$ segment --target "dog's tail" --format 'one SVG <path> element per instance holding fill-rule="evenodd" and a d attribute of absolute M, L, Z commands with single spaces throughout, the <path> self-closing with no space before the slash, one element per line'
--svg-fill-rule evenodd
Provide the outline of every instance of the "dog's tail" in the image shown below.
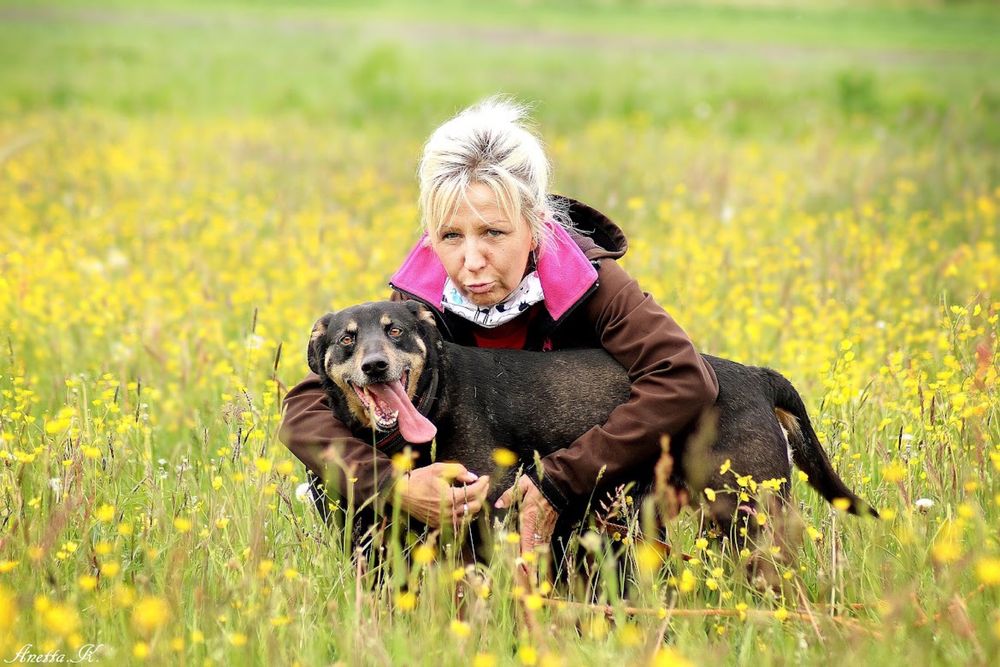
<path fill-rule="evenodd" d="M 766 373 L 774 393 L 775 414 L 787 433 L 794 463 L 808 475 L 808 482 L 815 489 L 829 502 L 834 503 L 838 499 L 846 499 L 849 503 L 847 511 L 852 514 L 869 514 L 878 518 L 878 512 L 870 505 L 854 494 L 846 485 L 833 468 L 813 428 L 802 399 L 792 384 L 781 374 L 770 369 L 763 369 Z"/>

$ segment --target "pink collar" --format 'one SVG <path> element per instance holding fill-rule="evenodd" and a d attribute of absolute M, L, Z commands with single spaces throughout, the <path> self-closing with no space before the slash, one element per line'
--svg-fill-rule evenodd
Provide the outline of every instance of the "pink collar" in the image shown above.
<path fill-rule="evenodd" d="M 552 223 L 553 235 L 547 248 L 539 256 L 536 267 L 545 297 L 543 303 L 550 316 L 556 321 L 561 317 L 584 296 L 597 280 L 597 271 L 566 230 L 560 225 Z M 445 281 L 447 276 L 445 269 L 431 247 L 426 242 L 428 235 L 424 234 L 403 263 L 390 280 L 390 286 L 419 298 L 443 313 L 441 303 Z"/>

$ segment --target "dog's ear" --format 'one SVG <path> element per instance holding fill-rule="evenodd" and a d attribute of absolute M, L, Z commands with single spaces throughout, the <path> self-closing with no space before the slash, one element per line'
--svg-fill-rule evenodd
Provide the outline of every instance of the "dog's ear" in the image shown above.
<path fill-rule="evenodd" d="M 318 375 L 322 375 L 322 360 L 324 356 L 326 346 L 326 332 L 335 314 L 330 312 L 320 318 L 313 326 L 307 349 L 307 359 L 309 367 L 312 371 Z"/>
<path fill-rule="evenodd" d="M 433 312 L 425 306 L 417 301 L 411 300 L 407 300 L 405 303 L 407 308 L 417 317 L 418 321 L 422 322 L 436 328 L 437 324 L 435 316 Z"/>

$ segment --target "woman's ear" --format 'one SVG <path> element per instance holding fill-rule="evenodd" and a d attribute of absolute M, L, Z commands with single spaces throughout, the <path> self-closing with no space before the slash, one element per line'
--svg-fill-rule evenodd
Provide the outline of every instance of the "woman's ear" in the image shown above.
<path fill-rule="evenodd" d="M 320 318 L 314 325 L 310 337 L 307 349 L 307 359 L 310 370 L 319 375 L 323 375 L 322 368 L 322 360 L 325 356 L 325 352 L 328 345 L 326 334 L 330 323 L 334 317 L 336 313 L 330 312 Z"/>

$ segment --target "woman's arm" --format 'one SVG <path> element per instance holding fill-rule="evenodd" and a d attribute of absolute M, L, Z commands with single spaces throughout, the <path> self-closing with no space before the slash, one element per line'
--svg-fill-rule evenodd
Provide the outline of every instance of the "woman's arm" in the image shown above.
<path fill-rule="evenodd" d="M 599 264 L 599 288 L 584 307 L 602 345 L 627 370 L 631 385 L 630 399 L 613 410 L 606 423 L 591 429 L 569 446 L 542 459 L 544 474 L 539 481 L 537 473 L 532 473 L 536 485 L 555 510 L 561 513 L 569 504 L 589 497 L 599 477 L 602 486 L 619 484 L 633 479 L 636 470 L 649 470 L 661 454 L 660 439 L 663 434 L 675 436 L 693 425 L 705 409 L 713 405 L 718 395 L 718 384 L 713 370 L 702 358 L 685 332 L 614 260 L 606 259 Z"/>
<path fill-rule="evenodd" d="M 335 496 L 347 500 L 352 486 L 354 506 L 358 507 L 377 494 L 379 505 L 393 501 L 393 481 L 395 476 L 390 458 L 370 444 L 353 436 L 347 427 L 334 416 L 318 375 L 311 373 L 288 393 L 284 400 L 285 414 L 278 437 L 305 465 L 321 479 Z M 400 509 L 432 527 L 439 527 L 442 518 L 450 517 L 454 521 L 470 519 L 478 513 L 489 489 L 489 476 L 478 477 L 460 465 L 435 464 L 414 470 L 399 490 Z M 469 485 L 462 488 L 452 486 L 455 482 Z"/>
<path fill-rule="evenodd" d="M 392 467 L 390 459 L 371 445 L 353 436 L 349 429 L 335 417 L 318 375 L 310 372 L 302 381 L 291 389 L 284 399 L 284 416 L 278 437 L 294 455 L 325 483 L 333 494 L 346 500 L 352 485 L 355 507 L 378 493 L 384 497 L 391 487 Z"/>

